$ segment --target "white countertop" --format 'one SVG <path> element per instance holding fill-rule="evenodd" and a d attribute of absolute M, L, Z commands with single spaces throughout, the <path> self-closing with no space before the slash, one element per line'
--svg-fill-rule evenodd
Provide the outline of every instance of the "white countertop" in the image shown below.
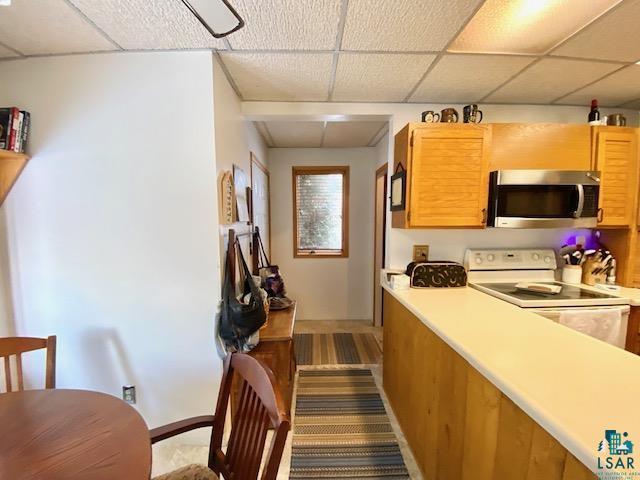
<path fill-rule="evenodd" d="M 630 299 L 630 306 L 640 306 L 640 289 L 634 288 L 621 287 L 620 291 L 616 292 L 610 292 L 614 295 Z"/>
<path fill-rule="evenodd" d="M 640 445 L 640 357 L 555 323 L 531 312 L 490 296 L 470 287 L 397 290 L 391 290 L 383 280 L 382 286 L 425 324 L 555 438 L 581 462 L 596 472 L 597 448 L 606 428 L 628 431 L 635 443 Z M 633 295 L 640 303 L 640 290 Z M 627 292 L 619 292 L 619 296 L 629 297 Z"/>
<path fill-rule="evenodd" d="M 605 293 L 628 300 L 629 305 L 634 306 L 640 306 L 640 289 L 636 288 L 620 287 L 620 290 L 614 291 L 597 288 L 594 286 L 583 284 L 578 285 L 583 288 L 595 291 L 599 293 Z"/>
<path fill-rule="evenodd" d="M 635 288 L 621 287 L 619 291 L 612 291 L 597 289 L 594 287 L 588 287 L 600 292 L 605 292 L 615 296 L 622 297 L 628 299 L 631 306 L 640 306 L 640 289 Z"/>

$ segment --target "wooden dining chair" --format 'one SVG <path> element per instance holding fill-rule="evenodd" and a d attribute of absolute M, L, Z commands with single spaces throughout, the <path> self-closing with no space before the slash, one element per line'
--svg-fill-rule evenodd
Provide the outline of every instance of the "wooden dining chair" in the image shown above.
<path fill-rule="evenodd" d="M 162 480 L 204 480 L 215 479 L 217 475 L 222 475 L 225 480 L 257 480 L 262 460 L 268 428 L 273 428 L 274 432 L 261 477 L 262 480 L 275 480 L 277 475 L 290 423 L 284 403 L 271 370 L 258 360 L 246 354 L 236 353 L 227 356 L 225 360 L 222 380 L 214 416 L 199 416 L 150 430 L 151 442 L 154 443 L 201 427 L 212 427 L 212 431 L 207 466 L 193 465 L 156 478 Z M 238 401 L 225 454 L 221 448 L 226 416 L 234 375 L 238 375 L 240 381 Z"/>
<path fill-rule="evenodd" d="M 20 391 L 24 390 L 24 383 L 22 363 L 22 354 L 28 352 L 42 349 L 46 349 L 46 365 L 45 388 L 50 389 L 55 388 L 56 368 L 56 336 L 50 336 L 46 338 L 20 337 L 6 337 L 0 338 L 0 356 L 4 361 L 4 368 L 6 391 L 10 392 L 14 391 L 13 388 L 11 364 L 11 357 L 15 357 L 16 372 L 17 380 L 17 390 Z"/>

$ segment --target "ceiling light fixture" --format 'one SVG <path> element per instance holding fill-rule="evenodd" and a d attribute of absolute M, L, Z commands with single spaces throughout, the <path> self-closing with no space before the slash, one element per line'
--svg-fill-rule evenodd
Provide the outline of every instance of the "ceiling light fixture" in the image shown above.
<path fill-rule="evenodd" d="M 486 0 L 482 6 L 447 50 L 458 53 L 484 53 L 537 55 L 544 54 L 618 4 L 621 0 Z"/>
<path fill-rule="evenodd" d="M 11 0 L 0 0 L 0 6 L 10 6 L 11 4 Z"/>
<path fill-rule="evenodd" d="M 243 20 L 240 16 L 227 0 L 182 0 L 183 3 L 209 32 L 214 38 L 222 38 L 240 29 L 245 25 Z"/>
<path fill-rule="evenodd" d="M 545 10 L 551 6 L 553 0 L 526 0 L 518 5 L 517 2 L 514 2 L 515 10 L 513 13 L 514 19 L 524 22 L 535 20 L 537 16 L 542 15 Z"/>

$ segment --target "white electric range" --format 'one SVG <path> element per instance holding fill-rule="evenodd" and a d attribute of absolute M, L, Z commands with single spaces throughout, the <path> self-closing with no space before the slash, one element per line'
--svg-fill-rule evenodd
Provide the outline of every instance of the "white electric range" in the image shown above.
<path fill-rule="evenodd" d="M 629 299 L 619 297 L 556 281 L 555 273 L 557 268 L 556 256 L 553 249 L 470 249 L 466 251 L 464 263 L 468 274 L 468 281 L 470 286 L 485 293 L 523 308 L 530 309 L 535 313 L 558 322 L 563 311 L 577 311 L 581 309 L 619 310 L 624 328 L 612 343 L 624 348 L 629 312 Z M 559 293 L 553 294 L 530 291 L 515 288 L 518 283 L 534 282 L 540 284 L 561 287 Z"/>

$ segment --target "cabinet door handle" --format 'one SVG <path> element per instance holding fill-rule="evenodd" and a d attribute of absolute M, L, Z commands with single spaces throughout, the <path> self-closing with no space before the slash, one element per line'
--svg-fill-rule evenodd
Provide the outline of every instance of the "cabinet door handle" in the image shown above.
<path fill-rule="evenodd" d="M 599 208 L 597 212 L 597 220 L 598 222 L 602 222 L 604 217 L 604 212 L 603 208 Z"/>
<path fill-rule="evenodd" d="M 485 208 L 483 208 L 481 212 L 482 212 L 482 224 L 485 225 L 486 225 L 487 219 L 487 209 Z"/>

